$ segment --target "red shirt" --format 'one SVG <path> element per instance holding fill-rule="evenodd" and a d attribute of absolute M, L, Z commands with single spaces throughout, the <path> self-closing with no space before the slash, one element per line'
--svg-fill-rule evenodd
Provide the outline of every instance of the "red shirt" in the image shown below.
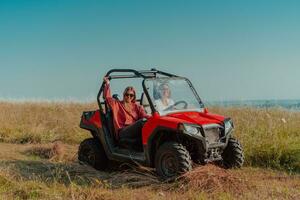
<path fill-rule="evenodd" d="M 107 102 L 112 110 L 113 114 L 113 118 L 114 126 L 115 129 L 118 137 L 119 130 L 129 125 L 130 125 L 140 119 L 145 118 L 149 118 L 150 116 L 146 114 L 146 113 L 143 107 L 134 103 L 132 103 L 132 109 L 131 111 L 126 109 L 124 105 L 124 101 L 119 101 L 111 97 L 111 93 L 109 84 L 106 84 L 104 88 L 104 97 Z"/>

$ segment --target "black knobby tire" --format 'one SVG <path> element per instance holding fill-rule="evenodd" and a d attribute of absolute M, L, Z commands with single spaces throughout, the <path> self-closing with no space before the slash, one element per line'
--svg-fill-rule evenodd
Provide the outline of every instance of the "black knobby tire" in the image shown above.
<path fill-rule="evenodd" d="M 81 142 L 78 153 L 78 160 L 88 164 L 96 169 L 101 170 L 107 169 L 106 168 L 108 164 L 108 160 L 104 150 L 100 142 L 94 138 L 88 138 Z"/>
<path fill-rule="evenodd" d="M 229 138 L 228 144 L 222 154 L 223 161 L 222 165 L 223 164 L 225 168 L 241 168 L 244 162 L 244 158 L 243 149 L 241 145 L 237 139 L 233 138 Z"/>
<path fill-rule="evenodd" d="M 155 167 L 158 175 L 164 180 L 172 180 L 176 178 L 177 176 L 182 174 L 192 169 L 192 162 L 191 157 L 189 153 L 185 147 L 181 144 L 176 142 L 166 142 L 160 146 L 155 156 Z"/>

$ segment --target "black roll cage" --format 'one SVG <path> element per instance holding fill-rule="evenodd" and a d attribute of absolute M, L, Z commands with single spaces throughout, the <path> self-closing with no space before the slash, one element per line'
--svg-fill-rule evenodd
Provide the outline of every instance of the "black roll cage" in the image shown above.
<path fill-rule="evenodd" d="M 105 76 L 110 80 L 114 79 L 135 78 L 143 78 L 142 86 L 143 86 L 144 93 L 149 101 L 149 104 L 151 108 L 152 113 L 154 113 L 155 109 L 152 101 L 147 89 L 145 85 L 145 81 L 146 79 L 157 78 L 157 75 L 159 75 L 166 78 L 181 78 L 186 80 L 199 102 L 203 105 L 203 104 L 200 98 L 192 84 L 187 78 L 179 76 L 169 73 L 158 70 L 154 68 L 153 68 L 149 70 L 141 70 L 139 71 L 131 69 L 113 69 L 107 72 Z M 101 105 L 105 103 L 101 103 L 101 100 L 100 102 L 101 95 L 104 89 L 105 84 L 103 80 L 97 96 L 97 101 L 100 111 L 100 112 L 103 116 L 103 109 Z M 124 75 L 110 75 L 114 73 L 130 73 L 132 74 Z"/>

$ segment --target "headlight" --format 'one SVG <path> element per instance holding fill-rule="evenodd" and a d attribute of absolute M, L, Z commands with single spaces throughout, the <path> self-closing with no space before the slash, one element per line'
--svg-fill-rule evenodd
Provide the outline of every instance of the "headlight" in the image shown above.
<path fill-rule="evenodd" d="M 202 136 L 201 134 L 200 127 L 196 126 L 197 125 L 182 124 L 179 126 L 179 130 L 187 132 L 188 134 Z"/>
<path fill-rule="evenodd" d="M 225 136 L 227 134 L 234 128 L 232 120 L 228 120 L 224 122 L 225 128 Z"/>

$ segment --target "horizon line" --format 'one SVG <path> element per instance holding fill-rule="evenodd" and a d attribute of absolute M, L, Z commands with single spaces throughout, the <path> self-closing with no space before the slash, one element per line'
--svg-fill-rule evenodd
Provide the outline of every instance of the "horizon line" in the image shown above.
<path fill-rule="evenodd" d="M 73 97 L 61 98 L 6 98 L 0 97 L 0 102 L 22 103 L 48 103 L 96 103 L 97 101 L 95 96 L 95 98 L 89 97 L 85 98 L 85 99 Z M 244 102 L 263 101 L 300 101 L 300 99 L 234 99 L 232 100 L 205 100 L 204 103 L 213 103 L 232 102 Z"/>

